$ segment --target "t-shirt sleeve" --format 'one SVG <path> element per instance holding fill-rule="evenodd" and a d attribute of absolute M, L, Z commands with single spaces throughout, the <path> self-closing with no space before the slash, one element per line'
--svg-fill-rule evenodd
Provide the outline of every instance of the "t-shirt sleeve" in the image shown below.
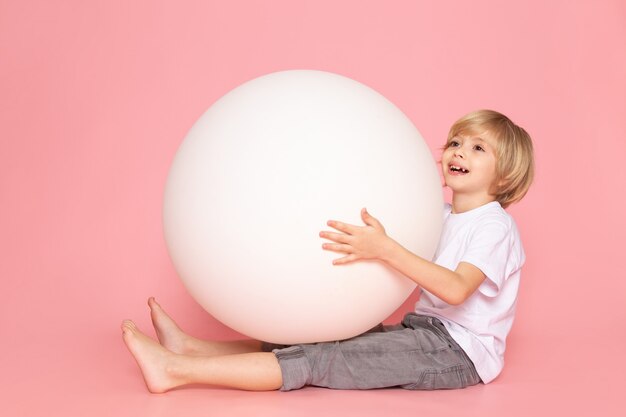
<path fill-rule="evenodd" d="M 479 225 L 471 235 L 464 254 L 459 261 L 469 263 L 480 269 L 486 276 L 486 280 L 478 289 L 487 296 L 493 297 L 498 294 L 506 278 L 507 272 L 506 266 L 511 252 L 510 232 L 509 228 L 505 223 L 495 221 Z"/>

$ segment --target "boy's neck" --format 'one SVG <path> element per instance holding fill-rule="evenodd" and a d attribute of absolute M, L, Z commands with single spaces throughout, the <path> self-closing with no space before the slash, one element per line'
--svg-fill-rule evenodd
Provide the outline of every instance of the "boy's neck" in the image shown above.
<path fill-rule="evenodd" d="M 455 214 L 463 213 L 479 207 L 494 201 L 497 201 L 493 195 L 466 195 L 462 194 L 454 193 L 452 197 L 452 213 Z"/>

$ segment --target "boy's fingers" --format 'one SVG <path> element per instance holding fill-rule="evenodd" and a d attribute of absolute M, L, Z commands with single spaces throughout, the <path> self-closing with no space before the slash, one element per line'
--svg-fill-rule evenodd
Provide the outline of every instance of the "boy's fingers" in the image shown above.
<path fill-rule="evenodd" d="M 363 220 L 365 224 L 372 226 L 380 227 L 381 223 L 368 212 L 366 208 L 363 208 L 361 213 L 362 217 L 362 221 Z"/>
<path fill-rule="evenodd" d="M 361 217 L 365 224 L 369 225 L 373 225 L 373 221 L 374 222 L 377 220 L 375 218 L 370 215 L 366 208 L 363 208 L 361 212 Z"/>
<path fill-rule="evenodd" d="M 328 220 L 327 225 L 333 228 L 349 234 L 352 234 L 355 229 L 355 226 L 345 223 L 333 220 Z"/>
<path fill-rule="evenodd" d="M 333 232 L 327 231 L 323 231 L 319 233 L 320 237 L 324 238 L 340 243 L 349 243 L 349 240 L 350 236 L 344 234 Z"/>
<path fill-rule="evenodd" d="M 332 251 L 337 252 L 347 253 L 351 253 L 353 249 L 350 245 L 334 243 L 326 243 L 322 245 L 323 249 Z"/>
<path fill-rule="evenodd" d="M 333 265 L 340 265 L 349 263 L 354 261 L 358 259 L 357 255 L 353 254 L 351 254 L 344 257 L 333 260 Z"/>

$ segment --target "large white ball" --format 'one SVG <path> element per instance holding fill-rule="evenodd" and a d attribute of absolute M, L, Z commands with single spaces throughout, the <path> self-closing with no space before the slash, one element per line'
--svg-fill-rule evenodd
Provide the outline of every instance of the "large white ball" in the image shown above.
<path fill-rule="evenodd" d="M 341 255 L 321 249 L 320 230 L 330 230 L 325 221 L 333 219 L 361 225 L 360 209 L 364 207 L 385 226 L 388 235 L 413 252 L 431 260 L 437 246 L 442 222 L 442 188 L 436 165 L 425 142 L 409 119 L 385 97 L 363 84 L 337 74 L 310 70 L 295 70 L 272 73 L 244 83 L 217 100 L 193 126 L 175 155 L 164 191 L 164 235 L 175 268 L 194 299 L 215 318 L 239 332 L 256 339 L 285 344 L 338 340 L 358 335 L 385 319 L 406 300 L 415 286 L 412 281 L 378 261 L 364 261 L 334 267 L 331 260 Z"/>

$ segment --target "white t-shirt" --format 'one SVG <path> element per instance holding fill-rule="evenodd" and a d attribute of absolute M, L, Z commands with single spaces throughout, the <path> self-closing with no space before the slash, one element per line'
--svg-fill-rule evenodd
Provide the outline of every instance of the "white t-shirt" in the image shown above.
<path fill-rule="evenodd" d="M 470 263 L 478 268 L 486 275 L 486 279 L 466 301 L 457 306 L 449 305 L 424 289 L 415 307 L 416 313 L 434 316 L 441 320 L 449 332 L 473 362 L 479 375 L 484 383 L 489 383 L 501 372 L 504 362 L 505 341 L 513 322 L 520 277 L 520 270 L 525 260 L 525 255 L 514 219 L 501 206 L 495 201 L 463 213 L 452 214 L 450 205 L 446 204 L 444 210 L 444 224 L 441 239 L 434 258 L 435 263 L 454 271 L 460 262 Z"/>

